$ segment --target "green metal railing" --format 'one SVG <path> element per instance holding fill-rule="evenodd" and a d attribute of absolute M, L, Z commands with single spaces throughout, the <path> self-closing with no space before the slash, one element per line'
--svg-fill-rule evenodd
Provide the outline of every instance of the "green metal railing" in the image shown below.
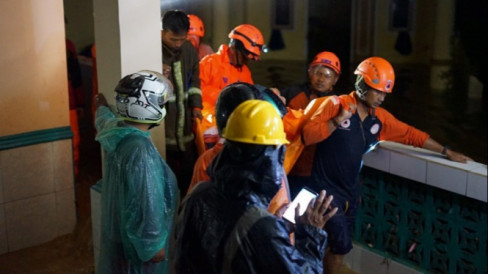
<path fill-rule="evenodd" d="M 387 173 L 370 168 L 364 167 L 361 174 L 362 188 L 361 205 L 358 212 L 353 235 L 355 241 L 382 255 L 428 273 L 487 273 L 487 203 L 449 192 Z"/>

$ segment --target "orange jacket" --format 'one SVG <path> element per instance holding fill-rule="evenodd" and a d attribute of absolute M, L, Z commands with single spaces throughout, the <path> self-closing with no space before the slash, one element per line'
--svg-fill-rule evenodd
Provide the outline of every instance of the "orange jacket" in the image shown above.
<path fill-rule="evenodd" d="M 305 144 L 315 144 L 327 138 L 330 134 L 326 122 L 332 118 L 337 116 L 342 106 L 347 106 L 349 102 L 357 105 L 357 103 L 354 91 L 347 95 L 343 95 L 339 97 L 333 96 L 328 98 L 320 104 L 318 111 L 316 111 L 305 125 L 303 129 L 303 136 Z M 375 114 L 382 124 L 382 128 L 379 134 L 379 141 L 392 141 L 414 146 L 417 147 L 423 147 L 425 141 L 429 138 L 428 134 L 398 120 L 390 113 L 386 110 L 380 107 L 375 109 Z"/>
<path fill-rule="evenodd" d="M 314 92 L 309 82 L 303 84 L 292 86 L 281 90 L 282 97 L 285 97 L 287 106 L 293 110 L 304 111 L 313 99 L 324 100 L 325 97 L 335 95 L 335 92 L 320 93 L 319 97 L 316 92 Z M 299 157 L 294 164 L 289 174 L 296 176 L 310 176 L 311 174 L 313 162 L 315 155 L 316 145 L 310 145 L 303 148 Z M 289 148 L 298 147 L 298 145 L 289 144 Z M 309 114 L 304 120 L 310 118 Z M 299 129 L 299 134 L 301 134 L 301 126 Z M 300 137 L 300 142 L 302 142 Z"/>
<path fill-rule="evenodd" d="M 208 166 L 218 153 L 222 150 L 223 146 L 222 138 L 215 146 L 207 150 L 202 154 L 198 158 L 194 166 L 192 179 L 189 187 L 187 191 L 188 195 L 194 187 L 199 183 L 205 181 L 210 181 L 210 178 L 207 173 L 206 170 Z"/>
<path fill-rule="evenodd" d="M 227 45 L 221 45 L 218 52 L 206 56 L 200 61 L 199 65 L 202 96 L 202 100 L 211 106 L 215 106 L 216 101 L 221 90 L 228 85 L 237 82 L 244 82 L 254 84 L 249 68 L 245 65 L 239 68 L 231 65 L 229 57 L 229 49 Z"/>

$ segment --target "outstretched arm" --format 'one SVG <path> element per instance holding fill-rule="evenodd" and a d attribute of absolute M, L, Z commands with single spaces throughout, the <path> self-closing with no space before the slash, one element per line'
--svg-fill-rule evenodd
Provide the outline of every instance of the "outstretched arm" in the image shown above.
<path fill-rule="evenodd" d="M 439 143 L 435 140 L 433 138 L 429 137 L 425 142 L 423 148 L 436 152 L 444 154 L 449 160 L 457 162 L 465 163 L 468 161 L 472 161 L 471 157 L 466 156 L 461 153 L 452 150 L 446 146 L 444 146 Z"/>
<path fill-rule="evenodd" d="M 431 151 L 440 153 L 446 156 L 447 159 L 457 162 L 465 163 L 469 160 L 472 161 L 472 159 L 462 154 L 452 150 L 447 147 L 442 145 L 432 138 L 425 132 L 421 131 L 398 120 L 390 113 L 384 109 L 378 107 L 376 110 L 377 117 L 382 121 L 383 125 L 379 139 L 384 140 L 392 141 L 423 148 Z"/>

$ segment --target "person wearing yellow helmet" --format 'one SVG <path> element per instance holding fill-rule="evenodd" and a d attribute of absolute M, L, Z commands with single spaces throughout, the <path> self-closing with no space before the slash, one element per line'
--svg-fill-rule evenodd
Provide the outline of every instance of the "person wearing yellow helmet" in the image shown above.
<path fill-rule="evenodd" d="M 321 228 L 335 213 L 338 209 L 328 209 L 332 199 L 323 190 L 315 201 L 310 203 L 303 215 L 296 214 L 295 245 L 290 244 L 289 230 L 284 220 L 269 213 L 267 209 L 270 201 L 280 187 L 284 172 L 282 165 L 287 142 L 281 115 L 271 103 L 260 100 L 247 100 L 237 106 L 230 115 L 221 135 L 227 139 L 222 150 L 207 169 L 210 176 L 210 181 L 201 183 L 184 199 L 179 208 L 171 238 L 171 249 L 170 260 L 171 270 L 176 273 L 322 273 L 322 259 L 326 249 L 327 235 Z"/>
<path fill-rule="evenodd" d="M 187 36 L 187 40 L 189 40 L 197 51 L 200 59 L 201 59 L 207 55 L 214 53 L 214 50 L 207 44 L 202 42 L 205 32 L 203 21 L 196 15 L 192 14 L 188 14 L 190 24 Z"/>
<path fill-rule="evenodd" d="M 215 145 L 200 155 L 195 164 L 193 171 L 193 175 L 191 183 L 187 193 L 189 193 L 201 182 L 208 181 L 210 178 L 207 172 L 207 168 L 211 162 L 222 149 L 226 140 L 221 136 L 230 115 L 236 107 L 246 100 L 256 99 L 270 102 L 280 113 L 280 116 L 284 116 L 287 110 L 283 102 L 276 96 L 272 90 L 261 86 L 257 86 L 245 83 L 238 82 L 229 85 L 222 90 L 217 101 L 215 118 L 218 133 L 220 137 Z M 286 178 L 283 178 L 281 187 L 270 203 L 268 211 L 273 214 L 277 213 L 282 206 L 290 202 L 289 188 Z"/>
<path fill-rule="evenodd" d="M 104 152 L 103 167 L 104 172 L 101 182 L 101 250 L 97 268 L 100 273 L 149 273 L 169 273 L 167 260 L 169 237 L 178 200 L 178 193 L 176 177 L 159 153 L 151 140 L 149 130 L 160 123 L 166 114 L 165 106 L 172 92 L 170 82 L 163 76 L 157 72 L 144 70 L 128 75 L 121 79 L 115 89 L 115 98 L 118 117 L 111 111 L 102 93 L 95 95 L 94 100 L 96 108 L 95 124 L 97 132 L 96 140 L 100 143 Z"/>
<path fill-rule="evenodd" d="M 382 57 L 371 57 L 362 61 L 355 70 L 356 77 L 355 90 L 349 94 L 339 96 L 331 96 L 323 102 L 311 119 L 304 125 L 302 134 L 305 145 L 317 144 L 310 180 L 307 187 L 317 190 L 325 188 L 330 194 L 334 195 L 333 205 L 339 208 L 338 214 L 330 219 L 324 227 L 329 236 L 329 249 L 324 261 L 325 273 L 337 273 L 342 263 L 344 255 L 350 252 L 352 248 L 351 229 L 354 223 L 360 196 L 359 172 L 361 171 L 363 155 L 369 152 L 381 141 L 392 141 L 423 148 L 442 154 L 449 160 L 465 163 L 471 159 L 440 144 L 424 132 L 398 120 L 386 110 L 380 107 L 388 94 L 392 93 L 395 82 L 395 74 L 392 65 Z"/>

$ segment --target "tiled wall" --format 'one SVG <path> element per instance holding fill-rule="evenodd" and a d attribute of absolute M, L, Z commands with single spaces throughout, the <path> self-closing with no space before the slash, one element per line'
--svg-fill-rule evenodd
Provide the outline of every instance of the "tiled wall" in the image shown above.
<path fill-rule="evenodd" d="M 0 151 L 0 254 L 13 251 L 40 244 L 51 240 L 58 236 L 71 233 L 76 225 L 75 194 L 72 161 L 72 147 L 71 138 L 58 141 L 43 143 Z"/>
<path fill-rule="evenodd" d="M 446 159 L 443 155 L 423 149 L 391 142 L 383 142 L 378 146 L 380 147 L 363 156 L 364 165 L 389 173 L 445 190 L 482 201 L 487 203 L 487 166 L 477 162 L 469 161 L 467 164 L 454 162 Z"/>

